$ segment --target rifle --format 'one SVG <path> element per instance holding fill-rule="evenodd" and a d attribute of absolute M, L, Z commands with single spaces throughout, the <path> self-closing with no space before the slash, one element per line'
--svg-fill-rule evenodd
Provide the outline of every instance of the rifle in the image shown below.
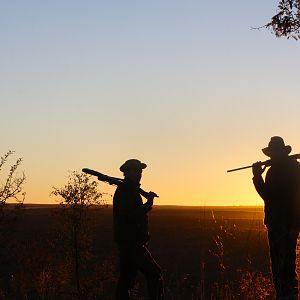
<path fill-rule="evenodd" d="M 108 184 L 118 186 L 123 183 L 124 179 L 113 177 L 106 175 L 94 170 L 86 168 L 83 168 L 82 171 L 83 172 L 90 175 L 98 177 L 98 180 L 108 183 Z M 152 192 L 147 192 L 140 188 L 138 188 L 140 194 L 146 198 L 147 200 L 148 198 L 150 193 L 154 194 L 154 197 L 159 197 L 158 195 Z"/>
<path fill-rule="evenodd" d="M 228 170 L 227 171 L 227 172 L 231 172 L 240 170 L 250 168 L 252 168 L 252 165 L 250 165 L 248 166 L 242 167 L 234 169 Z M 262 162 L 260 162 L 261 166 L 271 166 L 272 162 L 272 160 L 270 159 Z M 295 154 L 293 155 L 288 156 L 293 159 L 300 159 L 300 154 Z"/>

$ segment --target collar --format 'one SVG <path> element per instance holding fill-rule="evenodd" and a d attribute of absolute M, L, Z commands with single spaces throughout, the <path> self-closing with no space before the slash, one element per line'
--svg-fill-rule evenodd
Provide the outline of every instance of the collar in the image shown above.
<path fill-rule="evenodd" d="M 127 178 L 125 178 L 123 182 L 127 185 L 135 188 L 139 188 L 141 184 L 139 183 L 137 183 Z"/>

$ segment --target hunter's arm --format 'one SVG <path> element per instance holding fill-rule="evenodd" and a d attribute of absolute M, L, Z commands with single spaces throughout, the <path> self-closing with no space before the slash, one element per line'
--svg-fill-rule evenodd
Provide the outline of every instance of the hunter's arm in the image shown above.
<path fill-rule="evenodd" d="M 253 176 L 252 181 L 253 179 L 253 183 L 257 192 L 264 201 L 266 201 L 266 186 L 264 181 L 262 177 L 262 175 L 265 169 L 265 166 L 263 169 L 261 162 L 257 162 L 252 165 L 252 170 Z"/>
<path fill-rule="evenodd" d="M 265 183 L 261 175 L 259 176 L 253 176 L 253 178 L 252 178 L 254 186 L 257 192 L 264 201 L 266 200 L 266 196 Z"/>
<path fill-rule="evenodd" d="M 127 191 L 122 189 L 117 189 L 115 193 L 113 201 L 114 201 L 114 209 L 116 213 L 125 217 L 132 218 L 138 218 L 144 215 L 152 209 L 153 201 L 149 200 L 145 203 L 139 206 L 137 206 L 133 203 L 132 199 L 133 195 Z"/>

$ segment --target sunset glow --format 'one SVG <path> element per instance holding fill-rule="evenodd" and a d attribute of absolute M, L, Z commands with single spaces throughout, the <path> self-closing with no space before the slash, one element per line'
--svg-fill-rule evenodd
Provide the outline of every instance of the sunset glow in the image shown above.
<path fill-rule="evenodd" d="M 226 170 L 266 159 L 261 150 L 273 135 L 281 135 L 296 153 L 300 152 L 300 141 L 298 132 L 300 107 L 298 78 L 299 68 L 299 41 L 278 39 L 267 30 L 253 30 L 249 28 L 267 23 L 277 10 L 273 1 L 231 1 L 218 4 L 206 1 L 149 1 L 85 2 L 55 1 L 41 2 L 29 1 L 5 1 L 0 4 L 0 30 L 2 39 L 0 52 L 1 70 L 0 90 L 2 139 L 0 149 L 1 155 L 10 150 L 16 150 L 15 157 L 23 157 L 22 169 L 26 174 L 26 203 L 55 203 L 56 199 L 50 196 L 53 186 L 59 187 L 65 183 L 69 171 L 87 167 L 115 177 L 123 177 L 118 167 L 128 158 L 137 158 L 147 163 L 141 186 L 160 195 L 156 204 L 195 205 L 263 205 L 253 186 L 251 169 L 227 174 Z M 101 182 L 101 188 L 111 194 L 115 189 Z"/>

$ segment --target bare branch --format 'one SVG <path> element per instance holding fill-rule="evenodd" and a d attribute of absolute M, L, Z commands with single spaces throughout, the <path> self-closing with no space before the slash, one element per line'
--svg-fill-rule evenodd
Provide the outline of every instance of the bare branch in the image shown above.
<path fill-rule="evenodd" d="M 22 158 L 18 158 L 14 164 L 10 166 L 10 169 L 4 184 L 0 188 L 0 208 L 4 207 L 4 206 L 9 199 L 13 199 L 17 201 L 19 203 L 23 203 L 25 195 L 25 193 L 22 193 L 24 182 L 25 184 L 26 177 L 24 173 L 24 171 L 21 176 L 17 176 L 17 170 L 22 162 Z M 9 157 L 14 154 L 14 151 L 8 151 L 0 160 L 0 171 L 1 171 L 3 167 L 7 162 Z M 20 195 L 22 196 L 20 199 Z"/>

